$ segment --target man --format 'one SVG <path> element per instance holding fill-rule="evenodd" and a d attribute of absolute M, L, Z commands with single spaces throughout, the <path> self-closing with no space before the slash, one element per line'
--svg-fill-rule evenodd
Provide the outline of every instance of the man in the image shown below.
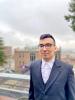
<path fill-rule="evenodd" d="M 74 74 L 72 68 L 72 66 L 68 64 L 63 63 L 62 61 L 58 60 L 55 58 L 55 54 L 57 50 L 56 44 L 55 40 L 53 36 L 49 34 L 44 34 L 40 36 L 39 45 L 39 49 L 42 59 L 37 61 L 33 62 L 30 67 L 30 83 L 29 96 L 29 100 L 75 100 L 75 85 Z"/>

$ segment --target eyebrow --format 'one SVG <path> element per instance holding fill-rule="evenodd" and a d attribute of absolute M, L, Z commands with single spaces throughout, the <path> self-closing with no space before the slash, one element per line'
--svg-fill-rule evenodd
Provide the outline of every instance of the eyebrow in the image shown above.
<path fill-rule="evenodd" d="M 53 43 L 48 43 L 42 44 L 44 43 L 39 43 L 39 45 L 51 44 L 52 44 L 56 45 Z"/>

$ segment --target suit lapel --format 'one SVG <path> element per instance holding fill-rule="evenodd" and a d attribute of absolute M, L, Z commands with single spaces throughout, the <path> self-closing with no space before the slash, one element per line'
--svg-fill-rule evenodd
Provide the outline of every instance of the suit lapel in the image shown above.
<path fill-rule="evenodd" d="M 36 73 L 37 71 L 38 80 L 40 84 L 39 86 L 43 89 L 44 89 L 44 84 L 41 72 L 41 67 L 42 61 L 39 61 L 38 65 L 37 66 Z"/>
<path fill-rule="evenodd" d="M 45 91 L 47 91 L 49 87 L 50 88 L 52 85 L 52 83 L 53 85 L 59 75 L 61 70 L 60 69 L 61 66 L 60 65 L 57 60 L 56 62 L 55 60 L 55 63 L 54 64 L 51 72 L 48 80 L 46 84 Z"/>

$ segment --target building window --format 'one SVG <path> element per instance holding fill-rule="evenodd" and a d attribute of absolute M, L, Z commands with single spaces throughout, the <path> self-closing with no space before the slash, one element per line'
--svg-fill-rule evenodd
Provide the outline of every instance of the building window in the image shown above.
<path fill-rule="evenodd" d="M 30 61 L 34 61 L 35 59 L 35 52 L 32 52 L 30 55 Z"/>

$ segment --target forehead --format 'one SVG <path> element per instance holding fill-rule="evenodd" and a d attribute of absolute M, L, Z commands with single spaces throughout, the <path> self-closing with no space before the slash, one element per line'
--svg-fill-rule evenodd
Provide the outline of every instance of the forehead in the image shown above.
<path fill-rule="evenodd" d="M 43 44 L 50 43 L 54 43 L 53 39 L 51 38 L 47 38 L 39 40 L 39 44 Z"/>

